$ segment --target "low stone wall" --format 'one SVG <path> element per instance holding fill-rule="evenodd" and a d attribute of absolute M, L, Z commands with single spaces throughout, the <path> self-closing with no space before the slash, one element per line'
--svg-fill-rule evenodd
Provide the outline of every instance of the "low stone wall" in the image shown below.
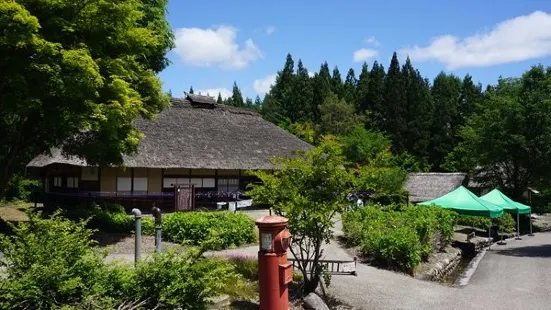
<path fill-rule="evenodd" d="M 427 262 L 423 263 L 416 271 L 414 276 L 418 279 L 430 281 L 438 281 L 442 280 L 445 276 L 452 272 L 459 264 L 462 258 L 462 251 L 458 248 L 447 246 L 444 251 L 431 254 Z"/>

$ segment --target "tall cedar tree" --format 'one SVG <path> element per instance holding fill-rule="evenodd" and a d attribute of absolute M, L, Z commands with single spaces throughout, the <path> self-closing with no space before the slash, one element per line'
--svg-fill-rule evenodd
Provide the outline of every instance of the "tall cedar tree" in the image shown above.
<path fill-rule="evenodd" d="M 236 82 L 235 81 L 233 86 L 232 93 L 232 105 L 238 107 L 244 107 L 245 105 L 241 91 Z"/>
<path fill-rule="evenodd" d="M 189 93 L 190 94 L 194 94 L 194 91 L 192 86 L 190 86 Z"/>
<path fill-rule="evenodd" d="M 407 126 L 404 144 L 407 151 L 419 159 L 423 162 L 428 163 L 429 157 L 429 147 L 432 124 L 432 118 L 434 107 L 430 91 L 430 86 L 427 80 L 422 77 L 419 71 L 413 67 L 408 57 L 402 69 L 402 74 L 404 78 L 407 106 Z"/>
<path fill-rule="evenodd" d="M 224 99 L 223 101 L 220 91 L 218 94 L 217 101 L 218 104 L 222 104 L 224 103 Z"/>
<path fill-rule="evenodd" d="M 453 74 L 448 74 L 441 72 L 435 77 L 431 91 L 434 104 L 434 115 L 432 123 L 430 150 L 430 162 L 436 172 L 445 170 L 442 166 L 448 153 L 450 153 L 458 143 L 457 134 L 458 125 L 461 123 L 460 116 L 458 109 L 461 92 L 461 80 Z"/>
<path fill-rule="evenodd" d="M 356 105 L 356 93 L 358 80 L 356 79 L 354 69 L 350 68 L 347 74 L 344 85 L 344 95 L 343 97 L 345 101 L 351 104 Z"/>
<path fill-rule="evenodd" d="M 465 120 L 473 114 L 476 110 L 476 106 L 481 103 L 483 99 L 482 86 L 481 84 L 475 85 L 473 81 L 471 75 L 467 74 L 462 81 L 462 85 L 460 98 L 458 110 L 462 120 L 461 125 L 465 125 Z"/>
<path fill-rule="evenodd" d="M 384 90 L 385 76 L 386 74 L 383 65 L 375 61 L 369 75 L 368 86 L 367 98 L 366 103 L 366 108 L 371 112 L 371 116 L 369 124 L 367 124 L 369 128 L 380 131 L 384 130 L 385 115 L 384 114 L 385 109 L 384 98 Z"/>
<path fill-rule="evenodd" d="M 281 118 L 280 112 L 280 108 L 278 102 L 274 99 L 270 93 L 266 94 L 262 103 L 261 111 L 261 115 L 262 115 L 264 119 L 273 123 L 278 123 L 278 122 Z"/>
<path fill-rule="evenodd" d="M 293 94 L 292 92 L 295 81 L 294 68 L 294 61 L 291 54 L 288 54 L 282 70 L 278 72 L 274 86 L 270 90 L 271 99 L 273 99 L 274 110 L 278 110 L 276 122 L 278 123 L 289 118 L 292 113 L 293 108 L 293 104 L 292 100 Z"/>
<path fill-rule="evenodd" d="M 332 73 L 331 82 L 331 86 L 332 92 L 338 96 L 339 98 L 343 98 L 344 92 L 344 86 L 342 81 L 342 77 L 339 70 L 337 66 L 335 66 Z"/>
<path fill-rule="evenodd" d="M 405 147 L 404 143 L 407 138 L 407 123 L 406 119 L 407 115 L 407 100 L 406 96 L 404 78 L 402 74 L 396 53 L 394 53 L 387 73 L 384 82 L 384 94 L 385 106 L 383 112 L 384 118 L 383 129 L 390 137 L 392 141 L 392 150 L 395 155 L 404 151 Z"/>
<path fill-rule="evenodd" d="M 331 77 L 329 67 L 326 61 L 320 67 L 319 72 L 314 75 L 313 80 L 313 101 L 312 105 L 313 113 L 313 122 L 317 124 L 320 120 L 320 107 L 323 103 L 326 97 L 331 91 Z"/>
<path fill-rule="evenodd" d="M 309 121 L 311 121 L 314 113 L 312 106 L 313 98 L 313 87 L 311 79 L 309 76 L 308 71 L 304 66 L 301 60 L 299 58 L 296 74 L 292 88 L 291 106 L 289 108 L 289 114 L 287 116 L 291 122 L 299 122 L 303 123 Z"/>
<path fill-rule="evenodd" d="M 357 84 L 356 93 L 356 105 L 359 112 L 363 112 L 367 110 L 368 106 L 367 102 L 369 93 L 369 76 L 368 65 L 364 61 Z"/>

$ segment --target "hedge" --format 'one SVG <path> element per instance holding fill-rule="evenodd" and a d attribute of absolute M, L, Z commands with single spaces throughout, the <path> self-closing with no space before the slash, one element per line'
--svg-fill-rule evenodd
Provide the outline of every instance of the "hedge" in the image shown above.
<path fill-rule="evenodd" d="M 172 213 L 164 217 L 162 227 L 164 237 L 169 241 L 179 243 L 187 243 L 193 245 L 198 245 L 205 240 L 216 238 L 216 243 L 211 248 L 217 250 L 249 244 L 256 242 L 257 238 L 254 221 L 245 214 L 239 214 L 227 212 L 188 212 L 186 213 Z"/>
<path fill-rule="evenodd" d="M 163 240 L 197 246 L 208 240 L 211 244 L 211 249 L 218 250 L 250 244 L 256 242 L 257 238 L 254 221 L 245 214 L 225 212 L 184 212 L 180 213 L 171 213 L 163 215 L 162 228 Z M 102 207 L 95 204 L 90 207 L 64 210 L 63 216 L 74 221 L 88 220 L 85 227 L 111 233 L 133 233 L 135 226 L 133 215 L 128 215 L 121 206 Z M 149 235 L 154 235 L 154 219 L 145 215 L 142 219 L 142 234 Z"/>
<path fill-rule="evenodd" d="M 369 206 L 350 212 L 345 213 L 343 217 L 343 230 L 348 242 L 353 246 L 359 246 L 362 254 L 371 259 L 377 264 L 402 271 L 412 273 L 415 267 L 423 260 L 427 259 L 432 252 L 440 249 L 451 240 L 454 232 L 453 228 L 456 216 L 454 212 L 436 207 L 398 206 L 389 206 L 384 208 L 377 206 Z"/>
<path fill-rule="evenodd" d="M 502 216 L 495 218 L 491 220 L 489 218 L 478 216 L 458 216 L 457 224 L 461 225 L 474 227 L 486 230 L 490 227 L 490 224 L 497 226 L 499 232 L 511 233 L 516 231 L 516 223 L 512 215 L 508 213 L 504 213 Z"/>

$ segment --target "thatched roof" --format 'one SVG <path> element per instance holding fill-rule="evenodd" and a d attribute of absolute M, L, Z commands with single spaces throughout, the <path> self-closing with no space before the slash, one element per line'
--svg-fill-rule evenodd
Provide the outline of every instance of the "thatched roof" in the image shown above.
<path fill-rule="evenodd" d="M 155 120 L 137 119 L 134 124 L 145 134 L 135 156 L 124 156 L 124 165 L 128 167 L 218 169 L 273 169 L 270 159 L 275 156 L 291 156 L 295 150 L 306 150 L 313 147 L 288 132 L 265 120 L 257 113 L 244 109 L 216 104 L 210 97 L 195 95 L 187 95 L 186 99 L 172 98 L 171 107 L 162 111 Z M 58 149 L 53 149 L 51 154 L 41 155 L 32 160 L 27 167 L 42 167 L 55 163 L 61 163 L 81 166 L 85 166 L 86 162 L 78 158 L 65 158 Z"/>
<path fill-rule="evenodd" d="M 434 199 L 448 193 L 462 185 L 466 185 L 467 179 L 467 173 L 410 173 L 407 175 L 405 187 L 409 192 L 411 202 L 420 202 Z"/>

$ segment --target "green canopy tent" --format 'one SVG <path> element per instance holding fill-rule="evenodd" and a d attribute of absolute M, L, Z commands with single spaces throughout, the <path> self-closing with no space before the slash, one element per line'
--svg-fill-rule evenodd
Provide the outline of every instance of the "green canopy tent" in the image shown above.
<path fill-rule="evenodd" d="M 497 189 L 493 189 L 493 190 L 486 194 L 480 197 L 482 199 L 497 205 L 503 208 L 506 213 L 516 214 L 517 220 L 517 235 L 516 239 L 520 239 L 519 222 L 519 218 L 520 214 L 531 214 L 531 208 L 527 206 L 519 204 L 508 197 Z"/>
<path fill-rule="evenodd" d="M 503 213 L 503 208 L 490 202 L 481 199 L 462 185 L 449 193 L 435 199 L 419 203 L 419 205 L 437 205 L 443 208 L 450 209 L 462 215 L 479 216 L 494 218 L 501 216 Z M 489 235 L 491 233 L 489 228 Z"/>
<path fill-rule="evenodd" d="M 495 189 L 490 192 L 480 197 L 480 198 L 500 206 L 503 207 L 504 211 L 512 214 L 516 214 L 517 220 L 517 239 L 520 239 L 519 222 L 519 218 L 520 214 L 526 214 L 530 216 L 530 226 L 531 224 L 531 207 L 514 201 L 497 189 Z"/>
<path fill-rule="evenodd" d="M 419 203 L 419 205 L 429 205 L 434 204 L 442 207 L 443 208 L 451 209 L 462 215 L 481 216 L 492 218 L 498 217 L 503 214 L 503 208 L 490 202 L 481 199 L 462 185 L 449 193 L 435 199 Z"/>

